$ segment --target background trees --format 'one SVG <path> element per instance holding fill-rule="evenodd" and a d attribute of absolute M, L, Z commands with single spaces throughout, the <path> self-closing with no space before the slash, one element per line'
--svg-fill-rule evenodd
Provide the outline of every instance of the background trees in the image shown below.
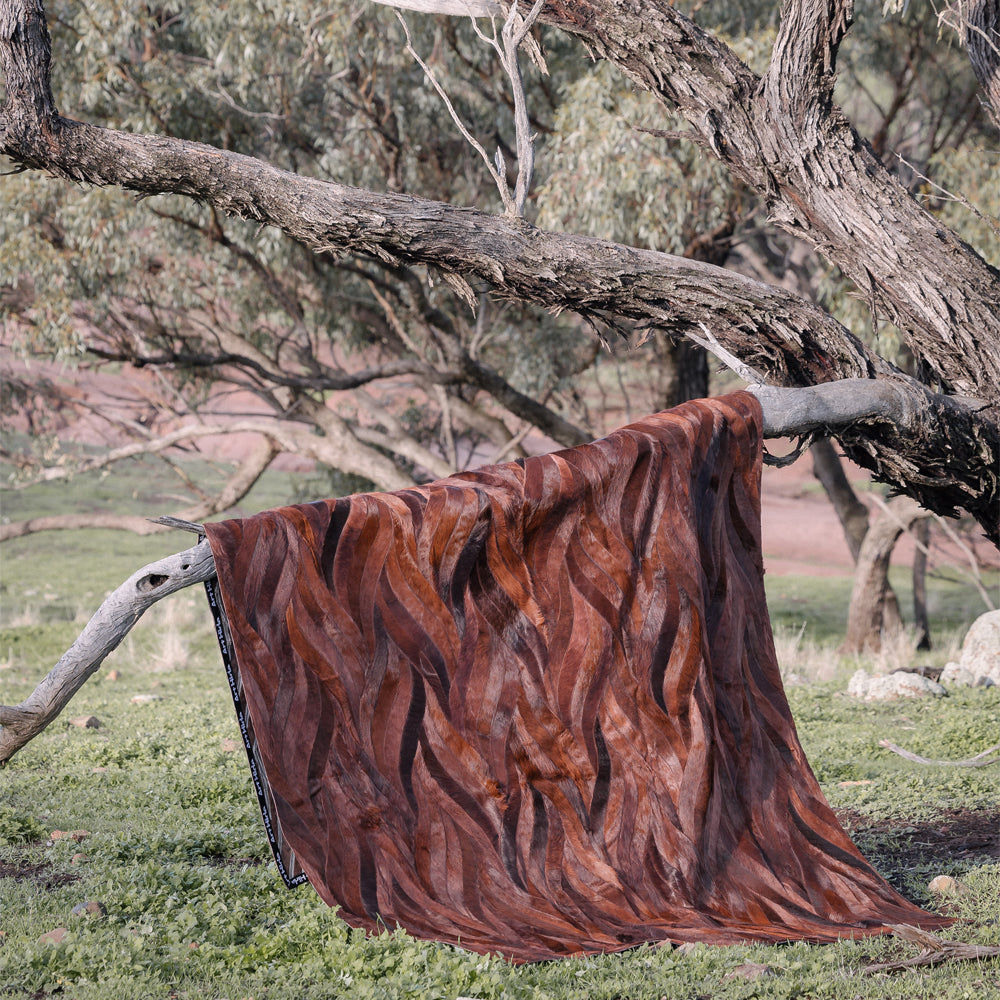
<path fill-rule="evenodd" d="M 529 432 L 568 445 L 608 429 L 627 403 L 638 413 L 707 391 L 705 360 L 686 338 L 707 323 L 723 345 L 780 384 L 803 385 L 848 376 L 889 379 L 910 393 L 916 418 L 902 429 L 878 420 L 854 427 L 841 438 L 852 456 L 935 511 L 969 508 L 988 532 L 996 525 L 1000 338 L 997 215 L 995 132 L 961 41 L 961 4 L 944 35 L 927 3 L 884 17 L 876 4 L 847 4 L 774 4 L 547 3 L 539 31 L 549 76 L 524 59 L 528 105 L 538 137 L 536 184 L 526 213 L 540 228 L 490 214 L 499 203 L 491 181 L 409 53 L 392 10 L 348 2 L 323 11 L 294 0 L 253 6 L 50 3 L 56 108 L 113 130 L 101 132 L 26 113 L 25 94 L 45 104 L 43 61 L 19 22 L 36 4 L 7 1 L 3 34 L 8 86 L 1 145 L 14 162 L 98 184 L 83 188 L 43 179 L 35 169 L 3 180 L 5 349 L 10 369 L 5 415 L 39 442 L 11 451 L 26 481 L 82 461 L 38 432 L 56 430 L 67 409 L 96 408 L 115 422 L 113 440 L 151 449 L 217 432 L 254 431 L 262 443 L 218 497 L 203 497 L 182 512 L 200 519 L 225 506 L 282 450 L 304 455 L 337 472 L 331 493 L 370 483 L 390 488 L 517 452 Z M 509 87 L 469 20 L 410 15 L 411 36 L 470 129 L 513 175 L 517 165 Z M 147 413 L 116 415 L 88 397 L 91 378 L 40 376 L 19 362 L 41 356 L 71 363 L 75 373 L 155 371 L 161 389 Z M 184 143 L 127 139 L 146 132 L 206 144 L 220 151 L 215 159 Z"/>

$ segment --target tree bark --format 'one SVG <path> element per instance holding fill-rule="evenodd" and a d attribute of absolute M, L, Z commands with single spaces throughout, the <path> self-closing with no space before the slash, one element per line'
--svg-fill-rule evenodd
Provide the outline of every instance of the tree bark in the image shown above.
<path fill-rule="evenodd" d="M 960 40 L 966 49 L 974 72 L 986 98 L 986 108 L 994 124 L 1000 130 L 1000 4 L 995 0 L 956 0 L 939 14 L 940 23 L 949 25 L 959 33 Z"/>
<path fill-rule="evenodd" d="M 919 205 L 885 167 L 832 102 L 837 50 L 853 19 L 853 0 L 786 0 L 768 72 L 759 78 L 726 46 L 663 0 L 551 0 L 540 19 L 582 37 L 592 51 L 618 65 L 639 85 L 675 107 L 733 174 L 764 197 L 769 218 L 823 251 L 900 328 L 912 353 L 953 390 L 997 400 L 1000 393 L 1000 273 Z"/>

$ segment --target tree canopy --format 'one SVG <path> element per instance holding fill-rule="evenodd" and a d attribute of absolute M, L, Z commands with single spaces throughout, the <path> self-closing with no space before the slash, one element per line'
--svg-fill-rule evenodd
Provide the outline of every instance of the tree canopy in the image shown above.
<path fill-rule="evenodd" d="M 497 188 L 469 141 L 453 126 L 429 72 L 512 186 L 526 155 L 514 97 L 494 46 L 504 22 L 408 14 L 405 33 L 392 10 L 353 1 L 322 10 L 295 0 L 249 5 L 76 3 L 2 0 L 0 46 L 7 92 L 0 118 L 0 149 L 21 173 L 3 178 L 5 348 L 11 361 L 40 354 L 159 372 L 170 385 L 174 441 L 226 430 L 254 430 L 264 443 L 224 492 L 184 512 L 200 519 L 223 507 L 281 450 L 297 451 L 347 475 L 335 489 L 366 482 L 390 489 L 497 456 L 516 456 L 527 431 L 570 445 L 606 429 L 590 388 L 623 356 L 643 371 L 639 407 L 660 409 L 704 382 L 704 366 L 679 387 L 690 339 L 710 337 L 777 386 L 810 386 L 852 377 L 889 383 L 907 400 L 903 420 L 876 415 L 836 430 L 850 457 L 936 513 L 969 510 L 996 541 L 1000 455 L 1000 292 L 995 94 L 997 3 L 955 3 L 938 17 L 929 4 L 823 2 L 677 4 L 659 0 L 551 0 L 539 6 L 537 61 L 521 58 L 529 130 L 535 133 L 536 180 L 522 217 L 497 209 Z M 7 409 L 21 420 L 34 404 L 37 430 L 67 393 L 11 364 Z M 151 427 L 126 427 L 140 449 L 159 449 L 169 436 L 159 414 Z M 45 458 L 21 455 L 27 482 Z"/>

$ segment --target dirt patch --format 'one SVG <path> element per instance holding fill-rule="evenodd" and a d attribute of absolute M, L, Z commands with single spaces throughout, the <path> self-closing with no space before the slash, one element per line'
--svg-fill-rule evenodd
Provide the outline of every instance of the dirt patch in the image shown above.
<path fill-rule="evenodd" d="M 74 873 L 55 870 L 53 865 L 48 862 L 8 861 L 0 860 L 0 878 L 11 878 L 17 881 L 28 881 L 34 883 L 47 891 L 53 890 L 79 881 L 81 875 Z"/>
<path fill-rule="evenodd" d="M 949 810 L 931 820 L 917 823 L 907 821 L 906 817 L 893 817 L 875 822 L 851 810 L 840 809 L 835 811 L 839 820 L 863 854 L 889 882 L 899 889 L 904 876 L 920 869 L 943 868 L 951 862 L 984 863 L 1000 860 L 1000 809 L 980 811 Z"/>

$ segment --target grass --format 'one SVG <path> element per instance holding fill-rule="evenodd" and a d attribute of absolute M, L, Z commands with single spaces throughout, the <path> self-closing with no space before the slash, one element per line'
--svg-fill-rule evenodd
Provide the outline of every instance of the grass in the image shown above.
<path fill-rule="evenodd" d="M 134 998 L 448 998 L 467 997 L 635 1000 L 772 997 L 941 998 L 1000 997 L 1000 964 L 995 959 L 866 976 L 865 964 L 913 955 L 916 949 L 891 938 L 822 946 L 643 948 L 625 954 L 520 967 L 388 931 L 372 939 L 345 926 L 308 886 L 288 892 L 271 864 L 203 596 L 192 589 L 155 605 L 58 720 L 0 771 L 0 996 L 124 1000 Z M 768 589 L 783 668 L 811 682 L 789 684 L 788 695 L 803 744 L 829 800 L 876 867 L 905 894 L 923 905 L 940 906 L 926 886 L 937 873 L 955 876 L 964 889 L 947 904 L 958 919 L 949 938 L 1000 946 L 995 902 L 1000 898 L 1000 863 L 995 846 L 1000 782 L 995 768 L 929 768 L 902 760 L 877 745 L 883 737 L 931 758 L 966 759 L 997 740 L 1000 689 L 960 689 L 944 700 L 861 705 L 842 694 L 855 663 L 835 654 L 845 580 L 774 578 Z M 178 547 L 178 535 L 141 539 L 118 533 L 76 532 L 33 536 L 4 545 L 0 653 L 0 703 L 22 701 L 77 634 L 81 618 L 136 567 Z M 942 595 L 935 626 L 954 640 L 973 604 L 950 590 Z M 73 908 L 99 899 L 104 915 L 73 915 Z M 288 483 L 272 482 L 260 506 L 272 505 Z M 100 728 L 77 728 L 68 720 L 88 714 L 100 719 Z M 750 963 L 767 966 L 768 974 L 753 980 L 741 972 Z M 79 840 L 51 836 L 56 831 L 87 831 Z M 67 932 L 57 944 L 42 937 L 59 927 Z M 86 488 L 73 484 L 79 503 L 89 502 Z"/>

